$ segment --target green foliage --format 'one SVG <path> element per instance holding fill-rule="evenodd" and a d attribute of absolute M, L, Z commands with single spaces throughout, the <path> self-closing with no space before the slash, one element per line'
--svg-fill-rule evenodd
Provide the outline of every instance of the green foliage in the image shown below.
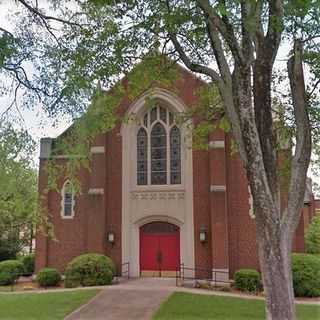
<path fill-rule="evenodd" d="M 21 257 L 20 260 L 23 264 L 24 268 L 24 274 L 25 276 L 29 276 L 33 274 L 35 269 L 35 255 L 33 254 L 29 254 Z"/>
<path fill-rule="evenodd" d="M 11 124 L 0 119 L 0 223 L 0 260 L 11 259 L 16 258 L 17 254 L 24 248 L 29 246 L 37 226 L 49 226 L 39 206 L 37 182 L 37 173 L 33 161 L 33 155 L 35 148 L 35 143 L 27 131 L 17 129 Z"/>
<path fill-rule="evenodd" d="M 61 280 L 61 276 L 59 272 L 56 269 L 52 268 L 42 268 L 37 274 L 37 275 L 36 279 L 40 286 L 42 287 L 46 287 L 55 286 L 59 285 L 59 284 Z"/>
<path fill-rule="evenodd" d="M 292 257 L 293 284 L 295 296 L 300 297 L 315 297 L 320 296 L 320 257 L 316 255 L 306 254 L 293 254 Z"/>
<path fill-rule="evenodd" d="M 112 279 L 116 271 L 113 261 L 108 257 L 100 254 L 90 253 L 81 255 L 73 259 L 67 266 L 65 273 L 65 286 L 68 287 L 86 286 L 105 285 L 111 284 Z"/>
<path fill-rule="evenodd" d="M 262 287 L 261 276 L 259 272 L 253 269 L 241 269 L 236 272 L 234 276 L 235 284 L 236 288 L 242 291 L 249 292 L 258 292 L 262 290 Z"/>
<path fill-rule="evenodd" d="M 306 250 L 308 253 L 315 254 L 320 254 L 320 216 L 317 216 L 313 217 L 312 221 L 308 228 L 307 232 L 305 234 L 305 238 Z"/>
<path fill-rule="evenodd" d="M 8 285 L 12 284 L 22 275 L 24 271 L 24 267 L 22 263 L 20 261 L 16 260 L 8 260 L 0 262 L 0 285 Z"/>

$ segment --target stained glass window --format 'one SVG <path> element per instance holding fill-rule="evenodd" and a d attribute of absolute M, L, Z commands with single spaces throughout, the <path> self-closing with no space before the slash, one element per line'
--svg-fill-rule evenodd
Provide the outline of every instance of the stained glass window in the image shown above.
<path fill-rule="evenodd" d="M 165 123 L 167 123 L 167 110 L 165 108 L 161 107 L 160 108 L 160 119 Z"/>
<path fill-rule="evenodd" d="M 151 184 L 156 185 L 167 184 L 167 140 L 166 131 L 162 124 L 158 122 L 153 127 L 151 133 Z"/>
<path fill-rule="evenodd" d="M 179 128 L 175 125 L 170 131 L 170 180 L 171 184 L 180 184 L 181 182 L 181 137 Z"/>
<path fill-rule="evenodd" d="M 173 184 L 181 184 L 181 135 L 180 130 L 174 123 L 174 117 L 173 113 L 162 106 L 155 106 L 143 116 L 143 123 L 137 134 L 137 185 L 146 185 L 150 183 L 153 185 L 164 185 L 168 183 Z M 167 175 L 170 181 L 167 181 Z M 169 150 L 169 142 L 170 144 L 170 153 Z"/>
<path fill-rule="evenodd" d="M 147 183 L 147 174 L 148 170 L 147 169 L 147 152 L 148 148 L 147 133 L 145 129 L 141 128 L 140 128 L 137 135 L 137 184 L 140 185 L 146 185 Z"/>
<path fill-rule="evenodd" d="M 157 107 L 155 107 L 151 109 L 150 116 L 150 122 L 152 125 L 154 121 L 155 122 L 157 118 Z"/>
<path fill-rule="evenodd" d="M 144 117 L 144 118 L 143 122 L 145 127 L 149 126 L 148 125 L 148 113 L 146 113 Z"/>

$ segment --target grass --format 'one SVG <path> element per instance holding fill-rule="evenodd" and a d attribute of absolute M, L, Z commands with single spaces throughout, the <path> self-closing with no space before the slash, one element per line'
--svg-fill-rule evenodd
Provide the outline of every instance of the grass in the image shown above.
<path fill-rule="evenodd" d="M 200 295 L 185 293 L 174 293 L 163 303 L 153 319 L 156 320 L 205 320 L 209 319 L 218 320 L 265 320 L 264 302 L 260 300 L 251 300 L 238 298 L 207 295 Z M 311 320 L 320 319 L 320 306 L 312 305 L 297 305 L 297 314 L 298 320 Z"/>
<path fill-rule="evenodd" d="M 98 290 L 89 289 L 91 290 L 84 290 L 60 292 L 36 293 L 10 294 L 0 294 L 0 320 L 54 320 L 63 319 L 68 314 L 79 307 L 97 294 Z"/>

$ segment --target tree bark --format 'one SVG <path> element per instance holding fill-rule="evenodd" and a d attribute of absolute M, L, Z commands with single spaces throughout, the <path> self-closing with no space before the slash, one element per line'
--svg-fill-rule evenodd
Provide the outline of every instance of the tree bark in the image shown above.
<path fill-rule="evenodd" d="M 257 219 L 257 235 L 259 258 L 266 301 L 266 320 L 295 320 L 295 309 L 291 270 L 291 259 L 292 241 L 291 236 L 287 233 L 282 232 L 281 225 L 280 223 L 269 223 L 258 217 L 262 215 L 256 213 Z M 265 212 L 263 215 L 269 214 Z M 275 216 L 281 213 L 276 213 Z"/>

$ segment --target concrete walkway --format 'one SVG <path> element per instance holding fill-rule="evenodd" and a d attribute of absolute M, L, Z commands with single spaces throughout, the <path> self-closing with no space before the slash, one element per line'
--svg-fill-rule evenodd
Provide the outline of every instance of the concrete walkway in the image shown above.
<path fill-rule="evenodd" d="M 159 307 L 162 302 L 173 292 L 184 292 L 198 294 L 223 296 L 232 297 L 238 297 L 246 299 L 255 299 L 262 300 L 265 298 L 256 296 L 223 292 L 181 287 L 176 287 L 175 279 L 161 278 L 138 278 L 123 282 L 117 285 L 101 287 L 102 291 L 90 301 L 66 317 L 65 320 L 149 320 Z M 307 301 L 295 300 L 299 304 L 315 304 L 320 305 L 320 301 Z"/>
<path fill-rule="evenodd" d="M 132 280 L 127 282 L 127 283 L 111 286 L 103 290 L 93 299 L 65 318 L 65 320 L 147 320 L 152 319 L 152 316 L 159 307 L 162 302 L 174 291 L 175 285 L 175 280 L 169 279 L 164 279 L 144 278 L 146 279 Z"/>

